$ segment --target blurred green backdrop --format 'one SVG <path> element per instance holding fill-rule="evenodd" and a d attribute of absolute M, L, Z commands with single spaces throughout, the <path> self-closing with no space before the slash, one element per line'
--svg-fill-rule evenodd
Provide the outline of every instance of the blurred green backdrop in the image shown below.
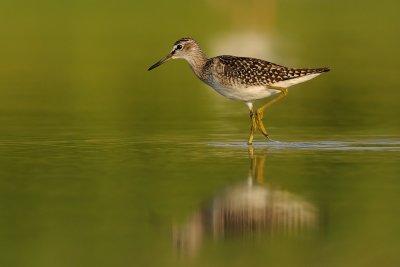
<path fill-rule="evenodd" d="M 330 66 L 333 71 L 324 77 L 296 87 L 285 103 L 271 110 L 271 124 L 281 127 L 292 123 L 297 128 L 300 118 L 305 125 L 336 125 L 335 131 L 342 133 L 362 128 L 377 134 L 392 134 L 400 111 L 398 107 L 399 89 L 398 60 L 399 32 L 395 1 L 384 1 L 378 4 L 373 1 L 328 3 L 319 1 L 294 2 L 290 1 L 210 1 L 189 2 L 177 1 L 143 3 L 136 1 L 35 1 L 2 1 L 0 11 L 1 35 L 0 96 L 3 125 L 2 130 L 13 135 L 28 121 L 34 125 L 43 123 L 43 113 L 56 114 L 55 118 L 61 127 L 76 123 L 89 124 L 93 113 L 101 110 L 101 117 L 106 117 L 124 129 L 129 116 L 129 128 L 136 132 L 150 130 L 145 127 L 130 127 L 153 119 L 153 127 L 162 132 L 164 123 L 178 123 L 187 119 L 203 121 L 224 117 L 228 124 L 242 129 L 248 125 L 246 108 L 241 104 L 223 99 L 195 79 L 184 62 L 172 62 L 153 73 L 147 73 L 147 67 L 166 54 L 175 40 L 184 36 L 190 36 L 198 40 L 208 55 L 236 53 L 252 56 L 256 47 L 262 47 L 268 60 L 288 66 Z M 344 126 L 345 121 L 352 121 L 350 129 Z M 299 116 L 282 119 L 292 113 Z M 254 45 L 254 35 L 260 44 Z M 79 112 L 79 116 L 73 116 L 72 111 Z M 284 134 L 283 130 L 274 134 Z"/>
<path fill-rule="evenodd" d="M 375 266 L 384 262 L 386 266 L 398 266 L 399 232 L 397 222 L 399 218 L 399 132 L 400 69 L 399 64 L 400 31 L 398 13 L 400 5 L 397 1 L 273 1 L 85 1 L 0 1 L 0 195 L 0 266 L 266 266 Z M 224 142 L 246 141 L 249 129 L 248 110 L 243 104 L 224 99 L 197 80 L 184 62 L 170 62 L 151 72 L 146 68 L 168 53 L 175 39 L 187 36 L 196 38 L 208 56 L 227 54 L 259 57 L 279 64 L 296 67 L 330 67 L 332 71 L 312 81 L 291 88 L 288 98 L 267 112 L 266 121 L 275 140 L 309 142 L 335 140 L 358 143 L 357 147 L 381 146 L 382 150 L 335 150 L 335 143 L 327 150 L 270 149 L 263 147 L 259 153 L 267 155 L 266 176 L 271 183 L 309 199 L 319 210 L 319 230 L 298 238 L 276 238 L 236 239 L 220 243 L 208 237 L 194 258 L 178 260 L 174 252 L 171 224 L 180 224 L 205 201 L 213 198 L 215 192 L 229 185 L 246 179 L 249 161 L 246 147 L 231 147 Z"/>

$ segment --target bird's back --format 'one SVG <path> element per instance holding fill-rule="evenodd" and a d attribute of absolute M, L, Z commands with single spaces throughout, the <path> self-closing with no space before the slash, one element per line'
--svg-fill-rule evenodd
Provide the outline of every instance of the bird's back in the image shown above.
<path fill-rule="evenodd" d="M 302 68 L 298 69 L 294 68 L 289 68 L 263 60 L 254 58 L 223 55 L 209 59 L 209 63 L 204 67 L 209 69 L 205 71 L 212 75 L 214 82 L 217 82 L 223 86 L 229 87 L 236 86 L 246 87 L 257 86 L 264 86 L 280 84 L 285 85 L 294 85 L 289 83 L 289 80 L 303 82 L 299 78 L 313 75 L 314 76 L 330 70 L 327 68 Z M 285 88 L 289 86 L 281 86 Z"/>

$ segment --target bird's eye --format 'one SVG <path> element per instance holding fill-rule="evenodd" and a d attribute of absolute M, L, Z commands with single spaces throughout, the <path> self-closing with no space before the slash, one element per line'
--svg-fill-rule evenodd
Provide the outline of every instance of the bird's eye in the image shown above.
<path fill-rule="evenodd" d="M 177 51 L 178 50 L 180 50 L 184 47 L 183 46 L 179 44 L 179 45 L 176 46 Z"/>

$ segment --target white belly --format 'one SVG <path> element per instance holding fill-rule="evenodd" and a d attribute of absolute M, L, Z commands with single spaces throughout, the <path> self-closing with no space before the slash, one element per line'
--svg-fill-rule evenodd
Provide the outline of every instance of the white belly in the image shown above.
<path fill-rule="evenodd" d="M 219 93 L 224 96 L 230 99 L 243 101 L 246 102 L 251 102 L 271 96 L 281 92 L 278 90 L 272 89 L 267 86 L 251 86 L 247 87 L 243 86 L 237 86 L 227 87 L 223 86 L 217 82 L 211 84 L 208 84 Z M 313 74 L 301 77 L 279 82 L 272 84 L 275 86 L 283 88 L 287 88 L 293 85 L 301 83 L 311 79 L 319 75 L 320 73 L 316 74 Z"/>
<path fill-rule="evenodd" d="M 268 89 L 264 86 L 237 87 L 224 87 L 218 84 L 213 84 L 212 86 L 217 92 L 226 97 L 230 99 L 243 101 L 246 102 L 251 102 L 260 99 L 268 97 L 279 92 L 278 90 Z"/>

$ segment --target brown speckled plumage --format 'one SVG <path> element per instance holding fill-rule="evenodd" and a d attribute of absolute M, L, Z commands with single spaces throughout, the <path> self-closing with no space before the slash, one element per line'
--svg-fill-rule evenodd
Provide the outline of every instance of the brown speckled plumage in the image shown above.
<path fill-rule="evenodd" d="M 319 68 L 309 69 L 303 68 L 301 69 L 289 68 L 266 61 L 254 58 L 230 56 L 228 55 L 223 55 L 208 59 L 204 67 L 203 72 L 209 74 L 214 73 L 223 84 L 229 86 L 239 85 L 248 86 L 268 86 L 278 82 L 297 78 L 311 74 L 315 74 L 329 71 L 329 68 Z M 204 78 L 210 78 L 209 76 Z"/>

